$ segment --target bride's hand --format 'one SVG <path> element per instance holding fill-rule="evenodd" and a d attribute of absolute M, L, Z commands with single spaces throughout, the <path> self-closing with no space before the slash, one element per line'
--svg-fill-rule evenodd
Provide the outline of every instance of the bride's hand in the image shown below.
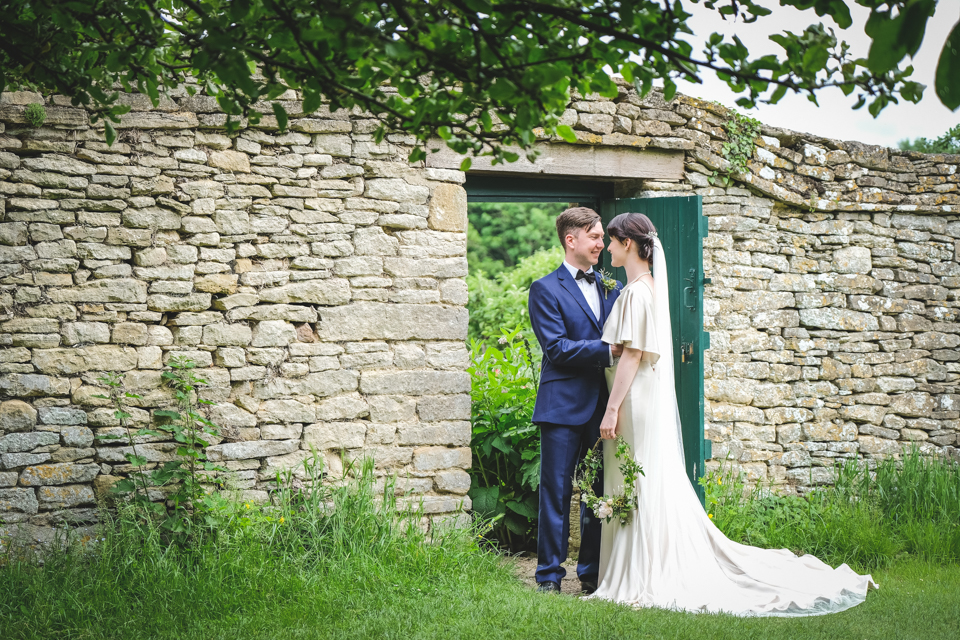
<path fill-rule="evenodd" d="M 604 439 L 614 439 L 617 433 L 618 411 L 615 409 L 608 408 L 603 417 L 600 427 L 601 437 Z"/>

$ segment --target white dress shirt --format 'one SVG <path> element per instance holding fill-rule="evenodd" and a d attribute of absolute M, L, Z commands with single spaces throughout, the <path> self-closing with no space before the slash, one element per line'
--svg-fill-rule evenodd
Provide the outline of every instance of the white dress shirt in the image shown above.
<path fill-rule="evenodd" d="M 596 285 L 589 282 L 585 279 L 576 280 L 579 269 L 564 261 L 563 264 L 574 279 L 584 296 L 596 319 L 600 321 L 601 303 L 598 289 Z M 585 273 L 594 273 L 592 268 Z"/>
<path fill-rule="evenodd" d="M 579 269 L 564 261 L 563 266 L 568 270 L 583 294 L 588 304 L 596 319 L 599 321 L 601 317 L 601 301 L 598 288 L 596 284 L 592 284 L 585 279 L 575 280 Z M 612 347 L 608 346 L 608 350 L 610 354 L 610 367 L 613 363 Z M 592 268 L 584 273 L 594 273 Z"/>

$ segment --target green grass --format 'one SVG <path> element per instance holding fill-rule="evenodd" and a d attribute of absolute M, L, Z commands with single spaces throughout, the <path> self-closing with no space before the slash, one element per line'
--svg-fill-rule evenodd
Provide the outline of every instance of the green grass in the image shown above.
<path fill-rule="evenodd" d="M 798 553 L 810 553 L 834 565 L 846 563 L 859 570 L 871 570 L 888 566 L 902 557 L 914 557 L 937 563 L 960 563 L 960 463 L 923 457 L 915 450 L 899 461 L 888 459 L 871 469 L 863 463 L 853 460 L 837 467 L 837 485 L 819 490 L 806 497 L 775 495 L 760 485 L 746 493 L 742 481 L 720 474 L 700 481 L 706 490 L 707 507 L 718 527 L 730 538 L 748 544 L 764 547 L 788 548 Z"/>
<path fill-rule="evenodd" d="M 753 619 L 644 610 L 562 596 L 536 594 L 517 579 L 512 566 L 501 557 L 482 551 L 471 531 L 451 531 L 429 538 L 419 530 L 420 514 L 392 517 L 395 504 L 378 505 L 367 466 L 356 483 L 329 491 L 285 492 L 279 510 L 263 511 L 240 504 L 224 507 L 224 524 L 212 535 L 195 539 L 190 547 L 165 544 L 155 529 L 142 530 L 122 516 L 104 528 L 105 539 L 94 553 L 67 549 L 52 553 L 41 563 L 20 559 L 10 550 L 0 571 L 0 639 L 9 640 L 36 638 L 250 640 L 280 638 L 535 638 L 836 638 L 846 640 L 865 638 L 955 638 L 960 627 L 960 565 L 901 552 L 872 573 L 882 587 L 853 610 L 819 618 L 787 619 Z"/>

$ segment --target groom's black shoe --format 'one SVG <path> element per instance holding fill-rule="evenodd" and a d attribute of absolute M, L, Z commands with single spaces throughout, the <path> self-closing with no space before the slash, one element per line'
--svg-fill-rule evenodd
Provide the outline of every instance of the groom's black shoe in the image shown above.
<path fill-rule="evenodd" d="M 551 581 L 546 581 L 538 583 L 537 591 L 543 593 L 560 593 L 561 590 L 559 582 Z"/>
<path fill-rule="evenodd" d="M 598 586 L 597 581 L 591 580 L 581 580 L 581 592 L 586 595 L 592 594 L 597 590 Z"/>

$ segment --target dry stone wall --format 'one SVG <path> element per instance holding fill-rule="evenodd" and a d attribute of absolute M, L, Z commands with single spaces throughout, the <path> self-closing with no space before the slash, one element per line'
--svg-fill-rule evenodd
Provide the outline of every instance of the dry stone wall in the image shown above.
<path fill-rule="evenodd" d="M 764 481 L 801 491 L 833 481 L 837 458 L 875 459 L 900 455 L 916 446 L 924 454 L 959 458 L 960 380 L 960 192 L 958 188 L 960 156 L 920 154 L 836 140 L 764 126 L 746 173 L 734 174 L 722 151 L 729 111 L 718 105 L 682 96 L 667 105 L 656 94 L 643 101 L 625 88 L 617 100 L 578 105 L 566 115 L 584 143 L 684 149 L 686 173 L 683 181 L 647 181 L 621 193 L 644 196 L 701 194 L 711 234 L 705 241 L 704 271 L 712 280 L 705 290 L 705 327 L 712 335 L 705 362 L 706 434 L 714 443 L 709 467 L 745 472 L 750 481 Z M 731 186 L 721 187 L 724 175 L 732 178 Z"/>
<path fill-rule="evenodd" d="M 45 538 L 54 524 L 94 522 L 96 494 L 129 471 L 123 442 L 95 438 L 120 431 L 97 380 L 104 371 L 125 372 L 127 387 L 143 397 L 131 411 L 138 427 L 149 423 L 152 410 L 171 401 L 159 377 L 171 356 L 193 359 L 207 384 L 201 395 L 214 402 L 209 416 L 223 429 L 208 455 L 229 469 L 229 483 L 250 499 L 263 499 L 278 470 L 296 467 L 316 448 L 334 475 L 361 452 L 374 455 L 379 474 L 399 474 L 399 489 L 423 497 L 426 515 L 448 514 L 469 505 L 470 409 L 466 346 L 466 199 L 462 173 L 411 167 L 405 162 L 412 140 L 396 135 L 376 144 L 371 133 L 378 123 L 357 113 L 323 113 L 292 119 L 289 132 L 279 133 L 272 119 L 228 137 L 223 116 L 209 97 L 178 95 L 155 110 L 139 96 L 124 96 L 133 108 L 120 125 L 120 140 L 111 147 L 78 109 L 47 104 L 47 124 L 36 130 L 22 124 L 23 104 L 40 100 L 34 93 L 7 93 L 0 101 L 0 521 Z M 173 443 L 145 437 L 138 450 L 153 464 L 173 459 Z"/>
<path fill-rule="evenodd" d="M 276 471 L 298 466 L 313 448 L 322 452 L 332 473 L 361 454 L 374 455 L 379 474 L 399 474 L 399 488 L 422 498 L 431 518 L 469 506 L 469 384 L 466 339 L 466 196 L 463 172 L 406 164 L 413 139 L 399 134 L 374 141 L 375 120 L 359 112 L 302 114 L 294 92 L 283 97 L 291 130 L 280 133 L 272 116 L 230 135 L 213 98 L 182 91 L 153 106 L 140 95 L 122 96 L 133 110 L 122 118 L 119 142 L 109 147 L 84 114 L 58 96 L 46 101 L 47 121 L 39 130 L 26 126 L 22 113 L 36 93 L 6 93 L 0 100 L 0 522 L 43 539 L 55 524 L 92 524 L 97 494 L 129 470 L 121 443 L 95 438 L 120 432 L 96 382 L 103 371 L 120 371 L 142 398 L 131 411 L 138 426 L 149 422 L 152 409 L 170 402 L 159 373 L 175 354 L 191 358 L 209 383 L 202 395 L 215 403 L 210 415 L 224 430 L 208 453 L 230 470 L 230 483 L 250 498 L 263 500 Z M 606 147 L 684 156 L 684 178 L 618 181 L 619 196 L 701 195 L 710 226 L 705 245 L 706 317 L 713 345 L 706 355 L 707 436 L 714 441 L 714 459 L 792 491 L 831 481 L 835 458 L 892 456 L 915 444 L 926 452 L 957 456 L 960 358 L 960 260 L 960 200 L 956 156 L 925 156 L 765 127 L 748 170 L 723 188 L 716 179 L 731 169 L 723 154 L 725 108 L 682 96 L 667 104 L 657 93 L 642 100 L 625 85 L 616 99 L 577 98 L 563 117 L 583 145 Z M 140 448 L 153 465 L 172 458 L 172 443 L 144 438 Z"/>

